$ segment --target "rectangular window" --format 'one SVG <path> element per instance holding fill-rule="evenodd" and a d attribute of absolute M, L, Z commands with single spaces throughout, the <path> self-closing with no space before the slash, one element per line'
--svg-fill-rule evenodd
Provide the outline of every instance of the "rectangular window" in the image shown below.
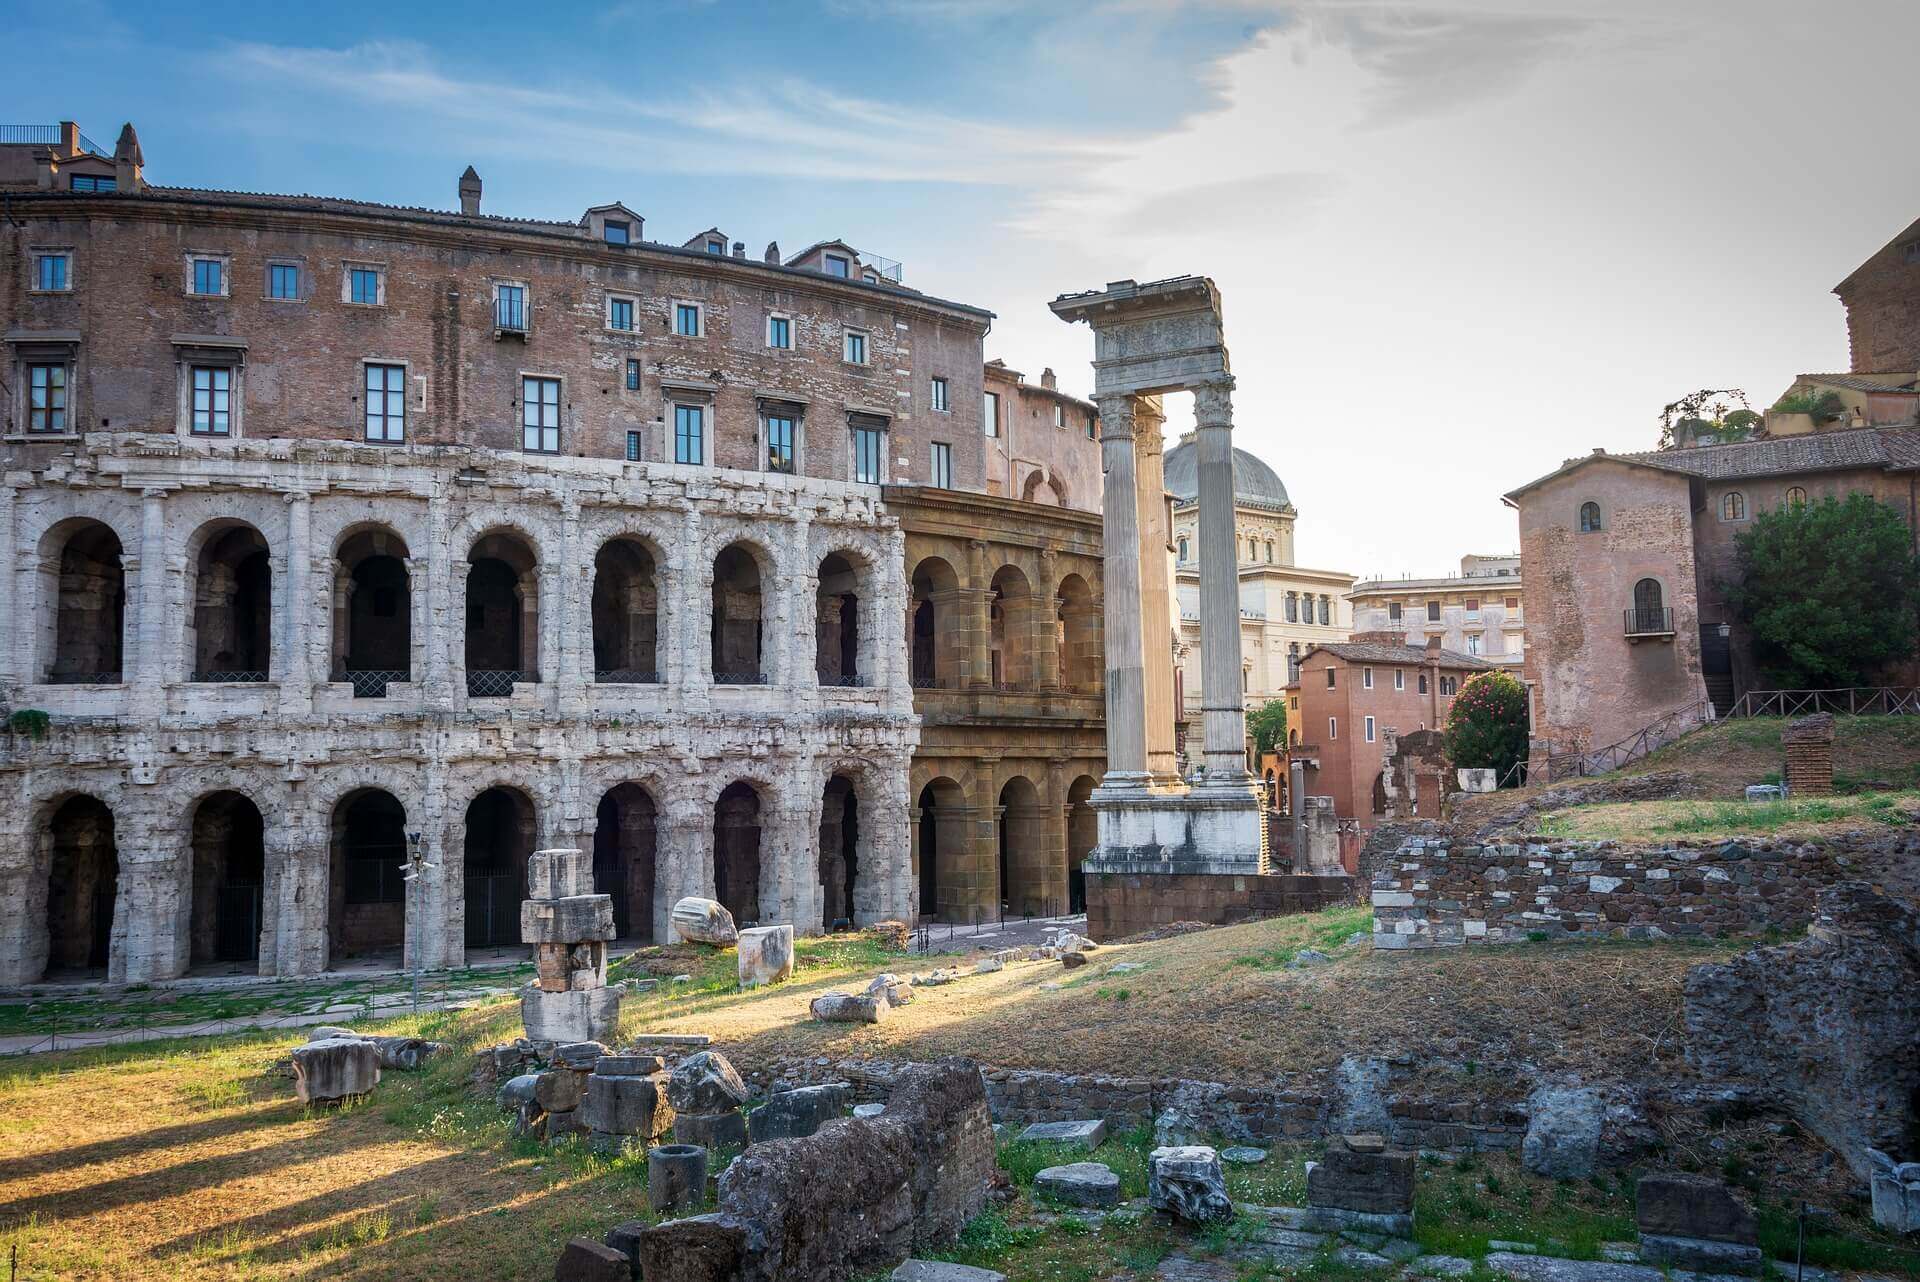
<path fill-rule="evenodd" d="M 725 241 L 713 240 L 706 241 L 706 252 L 710 255 L 724 256 L 726 251 Z"/>
<path fill-rule="evenodd" d="M 35 289 L 44 292 L 63 292 L 70 288 L 71 256 L 65 253 L 46 253 L 38 255 L 36 264 Z"/>
<path fill-rule="evenodd" d="M 863 332 L 848 330 L 844 337 L 844 358 L 847 363 L 862 365 L 867 364 L 867 335 Z"/>
<path fill-rule="evenodd" d="M 930 473 L 931 483 L 935 488 L 953 489 L 951 450 L 950 444 L 941 442 L 932 442 L 931 447 L 931 468 Z"/>
<path fill-rule="evenodd" d="M 772 472 L 791 474 L 795 471 L 795 421 L 790 416 L 766 416 L 767 469 Z"/>
<path fill-rule="evenodd" d="M 1519 601 L 1517 597 L 1509 596 L 1504 599 L 1504 608 L 1508 611 L 1513 611 L 1519 608 Z"/>
<path fill-rule="evenodd" d="M 1396 669 L 1393 674 L 1394 678 L 1394 687 L 1395 691 L 1404 691 L 1405 687 L 1405 674 L 1403 670 Z"/>
<path fill-rule="evenodd" d="M 299 296 L 299 266 L 292 264 L 270 264 L 268 268 L 268 298 L 283 300 L 297 300 Z"/>
<path fill-rule="evenodd" d="M 1436 622 L 1440 621 L 1441 615 L 1441 605 L 1439 601 L 1428 601 L 1426 604 L 1428 622 Z"/>
<path fill-rule="evenodd" d="M 1056 404 L 1053 411 L 1054 421 L 1055 428 L 1064 428 L 1065 424 L 1064 406 Z"/>
<path fill-rule="evenodd" d="M 1330 689 L 1336 688 L 1336 670 L 1332 667 L 1325 668 L 1326 678 L 1326 687 Z"/>
<path fill-rule="evenodd" d="M 1333 717 L 1329 717 L 1328 721 L 1329 729 L 1329 740 L 1337 740 L 1338 735 L 1337 730 L 1337 718 Z"/>
<path fill-rule="evenodd" d="M 196 366 L 191 368 L 192 408 L 190 430 L 193 435 L 208 436 L 227 436 L 231 434 L 231 391 L 232 369 L 221 366 Z"/>
<path fill-rule="evenodd" d="M 29 400 L 27 429 L 29 434 L 64 434 L 67 430 L 67 384 L 68 370 L 66 364 L 35 364 L 28 367 Z"/>
<path fill-rule="evenodd" d="M 365 437 L 368 442 L 401 443 L 406 439 L 406 408 L 405 404 L 406 368 L 401 365 L 369 363 L 366 367 L 365 388 Z"/>
<path fill-rule="evenodd" d="M 676 405 L 674 409 L 675 441 L 674 462 L 682 464 L 699 465 L 704 463 L 704 408 L 700 406 Z"/>
<path fill-rule="evenodd" d="M 824 257 L 824 270 L 826 274 L 841 278 L 850 278 L 850 260 L 843 256 L 829 254 Z"/>
<path fill-rule="evenodd" d="M 630 357 L 626 362 L 625 385 L 627 390 L 638 391 L 641 386 L 641 361 Z"/>
<path fill-rule="evenodd" d="M 75 175 L 71 178 L 70 190 L 77 192 L 112 192 L 117 190 L 117 180 L 115 176 L 97 175 Z"/>
<path fill-rule="evenodd" d="M 560 446 L 560 379 L 522 376 L 523 449 L 530 452 L 558 453 Z"/>
<path fill-rule="evenodd" d="M 1375 742 L 1375 718 L 1367 715 L 1364 719 L 1364 736 L 1365 742 L 1370 743 Z"/>
<path fill-rule="evenodd" d="M 984 396 L 983 429 L 985 437 L 994 438 L 999 437 L 999 415 L 1000 397 L 997 393 L 987 392 Z"/>
<path fill-rule="evenodd" d="M 642 433 L 635 430 L 626 431 L 625 455 L 626 461 L 640 461 L 642 454 Z"/>
<path fill-rule="evenodd" d="M 1373 689 L 1373 668 L 1367 667 L 1362 669 L 1363 681 L 1363 689 Z"/>
<path fill-rule="evenodd" d="M 685 303 L 676 303 L 674 310 L 674 333 L 679 336 L 698 337 L 701 333 L 701 309 L 697 304 Z"/>
<path fill-rule="evenodd" d="M 854 478 L 858 483 L 879 484 L 883 482 L 883 470 L 884 432 L 877 428 L 857 427 L 853 430 Z"/>
<path fill-rule="evenodd" d="M 349 281 L 349 302 L 362 305 L 377 305 L 382 302 L 381 273 L 377 268 L 350 268 Z"/>
<path fill-rule="evenodd" d="M 608 303 L 608 316 L 607 323 L 609 328 L 618 331 L 631 331 L 635 328 L 634 321 L 635 305 L 633 300 L 628 298 L 609 298 Z"/>
<path fill-rule="evenodd" d="M 1087 439 L 1098 439 L 1096 427 L 1096 417 L 1090 413 L 1087 419 L 1085 432 Z"/>
<path fill-rule="evenodd" d="M 1423 695 L 1428 693 L 1428 677 L 1424 672 L 1419 675 L 1418 680 L 1417 692 Z"/>
<path fill-rule="evenodd" d="M 1319 623 L 1324 626 L 1330 625 L 1331 617 L 1331 600 L 1323 595 L 1319 600 Z"/>
<path fill-rule="evenodd" d="M 1480 608 L 1480 604 L 1478 598 L 1467 598 L 1465 601 L 1465 609 L 1470 615 L 1478 612 Z"/>
<path fill-rule="evenodd" d="M 526 289 L 522 286 L 502 284 L 496 286 L 495 303 L 496 314 L 495 321 L 496 327 L 501 330 L 522 332 L 527 329 Z"/>
<path fill-rule="evenodd" d="M 1481 635 L 1476 633 L 1466 635 L 1467 654 L 1478 655 L 1481 651 Z"/>
<path fill-rule="evenodd" d="M 192 292 L 197 295 L 205 295 L 216 296 L 224 293 L 224 264 L 220 259 L 193 259 L 192 266 Z"/>
<path fill-rule="evenodd" d="M 792 332 L 790 319 L 783 316 L 772 316 L 768 318 L 767 347 L 777 349 L 790 350 L 792 346 Z"/>
<path fill-rule="evenodd" d="M 630 224 L 624 220 L 607 219 L 604 223 L 603 235 L 606 243 L 622 245 L 628 244 L 630 240 Z"/>
<path fill-rule="evenodd" d="M 944 378 L 932 378 L 931 383 L 931 406 L 933 410 L 944 412 L 949 410 L 948 391 L 948 381 Z"/>
<path fill-rule="evenodd" d="M 1388 613 L 1389 621 L 1393 623 L 1398 623 L 1403 619 L 1401 602 L 1393 602 L 1388 604 Z"/>

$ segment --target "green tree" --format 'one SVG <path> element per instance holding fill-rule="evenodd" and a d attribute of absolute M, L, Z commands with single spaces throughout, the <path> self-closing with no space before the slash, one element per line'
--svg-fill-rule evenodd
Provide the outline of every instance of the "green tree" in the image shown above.
<path fill-rule="evenodd" d="M 1920 559 L 1913 550 L 1912 533 L 1896 510 L 1861 492 L 1839 501 L 1830 496 L 1816 504 L 1784 504 L 1759 514 L 1736 541 L 1740 577 L 1722 589 L 1749 632 L 1755 661 L 1767 681 L 1778 689 L 1833 688 L 1869 684 L 1889 665 L 1912 656 L 1916 648 L 1916 616 L 1920 609 Z"/>
<path fill-rule="evenodd" d="M 1527 698 L 1524 686 L 1509 673 L 1497 671 L 1478 674 L 1465 681 L 1449 708 L 1445 729 L 1446 750 L 1456 768 L 1493 768 L 1503 781 L 1516 763 L 1526 759 L 1529 749 Z"/>
<path fill-rule="evenodd" d="M 1257 754 L 1264 754 L 1276 751 L 1276 745 L 1286 744 L 1287 720 L 1287 711 L 1284 698 L 1274 698 L 1247 715 L 1247 725 L 1254 736 Z"/>

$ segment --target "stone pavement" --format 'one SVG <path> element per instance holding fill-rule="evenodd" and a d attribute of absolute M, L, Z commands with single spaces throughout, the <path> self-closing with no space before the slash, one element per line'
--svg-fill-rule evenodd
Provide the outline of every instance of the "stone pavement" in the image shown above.
<path fill-rule="evenodd" d="M 922 947 L 922 933 L 917 929 L 910 934 L 910 950 L 915 953 L 937 954 L 946 953 L 961 954 L 1038 946 L 1044 943 L 1048 935 L 1064 927 L 1084 936 L 1088 917 L 1082 913 L 1077 915 L 1017 919 L 968 925 L 947 926 L 935 923 L 928 925 L 926 947 Z"/>

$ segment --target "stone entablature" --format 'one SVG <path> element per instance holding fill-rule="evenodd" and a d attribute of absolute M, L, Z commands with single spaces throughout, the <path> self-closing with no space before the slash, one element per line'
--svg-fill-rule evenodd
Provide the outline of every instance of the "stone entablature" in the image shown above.
<path fill-rule="evenodd" d="M 1811 921 L 1818 892 L 1843 874 L 1835 841 L 1731 840 L 1709 846 L 1639 846 L 1540 839 L 1494 844 L 1453 843 L 1449 838 L 1413 836 L 1375 865 L 1372 893 L 1375 947 L 1400 949 L 1525 940 L 1539 933 L 1551 939 L 1696 937 L 1798 928 Z M 1920 850 L 1920 840 L 1902 839 L 1908 846 Z"/>

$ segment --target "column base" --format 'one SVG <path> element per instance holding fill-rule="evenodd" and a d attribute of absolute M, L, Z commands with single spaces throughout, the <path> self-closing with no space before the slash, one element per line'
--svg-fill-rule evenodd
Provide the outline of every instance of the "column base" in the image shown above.
<path fill-rule="evenodd" d="M 1250 783 L 1238 789 L 1205 790 L 1197 789 L 1157 793 L 1142 788 L 1125 791 L 1098 788 L 1089 798 L 1098 818 L 1099 844 L 1083 863 L 1087 872 L 1259 874 L 1268 870 L 1268 860 L 1262 840 L 1260 798 Z"/>

